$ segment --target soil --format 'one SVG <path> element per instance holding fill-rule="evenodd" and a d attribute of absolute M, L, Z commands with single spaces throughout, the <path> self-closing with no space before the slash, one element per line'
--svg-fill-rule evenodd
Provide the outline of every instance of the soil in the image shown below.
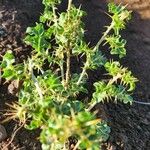
<path fill-rule="evenodd" d="M 150 29 L 150 0 L 124 0 L 123 3 L 128 3 L 128 8 L 134 11 L 132 19 L 128 25 L 126 30 L 122 32 L 123 37 L 127 40 L 127 57 L 122 60 L 122 64 L 130 69 L 139 80 L 136 90 L 134 93 L 134 99 L 138 101 L 150 102 Z M 96 110 L 102 108 L 103 112 L 102 112 L 107 120 L 111 128 L 111 133 L 110 137 L 103 147 L 106 150 L 150 150 L 150 105 L 143 105 L 135 103 L 132 106 L 126 105 L 110 103 L 108 104 L 100 104 L 96 106 Z M 28 47 L 23 43 L 22 38 L 24 37 L 25 31 L 28 26 L 33 26 L 38 19 L 43 7 L 40 0 L 36 0 L 32 1 L 28 0 L 0 0 L 0 55 L 2 55 L 9 49 L 13 50 L 16 57 L 17 62 L 23 61 L 30 53 L 30 47 Z M 110 18 L 106 15 L 107 1 L 103 0 L 76 0 L 74 4 L 78 5 L 82 4 L 82 8 L 87 12 L 87 16 L 84 19 L 86 30 L 86 40 L 93 45 L 97 42 L 104 30 L 104 26 L 108 25 Z M 11 121 L 4 124 L 7 131 L 8 137 L 0 143 L 0 149 L 8 150 L 41 150 L 41 146 L 38 141 L 39 131 L 37 130 L 33 132 L 28 131 L 22 128 L 17 134 L 11 143 L 8 148 L 4 148 L 9 143 L 14 132 L 14 128 L 18 126 L 18 122 Z M 8 91 L 11 83 L 4 84 L 6 85 L 1 84 L 0 89 L 0 110 L 2 111 L 6 109 L 5 103 L 10 103 L 18 98 L 13 93 Z M 92 83 L 100 79 L 99 70 L 93 73 L 90 73 L 88 83 L 89 89 L 92 88 Z M 60 8 L 62 11 L 66 6 L 66 0 Z M 105 52 L 107 47 L 103 47 L 102 51 Z M 116 4 L 121 1 L 115 0 Z M 99 113 L 100 117 L 101 113 Z"/>

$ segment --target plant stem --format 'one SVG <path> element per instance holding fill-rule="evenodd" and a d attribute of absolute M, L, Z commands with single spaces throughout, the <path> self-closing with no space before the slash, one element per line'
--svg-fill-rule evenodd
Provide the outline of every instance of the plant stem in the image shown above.
<path fill-rule="evenodd" d="M 65 81 L 64 77 L 64 73 L 63 60 L 61 60 L 60 65 L 61 75 L 62 79 L 62 83 L 64 86 Z"/>
<path fill-rule="evenodd" d="M 54 22 L 57 23 L 57 20 L 56 9 L 54 5 L 52 6 L 52 10 L 54 18 Z"/>
<path fill-rule="evenodd" d="M 93 102 L 95 103 L 91 104 L 87 110 L 88 111 L 92 111 L 90 110 L 94 108 L 94 107 L 97 103 L 98 102 Z"/>
<path fill-rule="evenodd" d="M 67 63 L 66 76 L 66 84 L 65 82 L 66 86 L 67 88 L 68 86 L 68 85 L 70 77 L 70 60 L 71 54 L 70 53 L 70 49 L 67 49 Z"/>
<path fill-rule="evenodd" d="M 31 74 L 31 76 L 37 91 L 41 100 L 43 100 L 43 96 L 42 91 L 39 85 L 38 81 L 35 76 L 33 72 L 32 65 L 32 60 L 30 60 L 29 63 L 29 70 Z"/>
<path fill-rule="evenodd" d="M 43 100 L 42 90 L 41 89 L 38 83 L 38 81 L 33 73 L 33 70 L 32 73 L 32 79 L 36 88 L 41 100 Z"/>
<path fill-rule="evenodd" d="M 71 7 L 72 1 L 73 0 L 68 0 L 68 6 L 67 11 L 69 11 Z"/>
<path fill-rule="evenodd" d="M 69 88 L 68 87 L 70 76 L 70 59 L 71 55 L 70 48 L 70 42 L 68 42 L 67 51 L 66 52 L 67 58 L 66 62 L 67 60 L 66 73 L 66 77 L 65 88 Z M 69 11 L 71 8 L 72 0 L 68 0 L 68 9 L 67 7 L 68 15 L 68 22 L 69 20 L 69 15 L 70 17 L 69 13 L 70 15 Z"/>
<path fill-rule="evenodd" d="M 96 51 L 104 40 L 105 40 L 106 37 L 113 27 L 114 25 L 113 21 L 110 26 L 109 26 L 104 34 L 101 38 L 96 45 L 94 49 Z"/>
<path fill-rule="evenodd" d="M 78 86 L 81 82 L 83 78 L 86 73 L 88 62 L 87 60 L 84 66 L 81 74 L 78 80 L 77 84 Z"/>
<path fill-rule="evenodd" d="M 81 141 L 78 141 L 73 149 L 73 150 L 77 150 L 78 146 L 80 145 Z"/>
<path fill-rule="evenodd" d="M 96 46 L 94 47 L 94 51 L 96 51 L 104 40 L 105 40 L 105 38 L 111 30 L 113 28 L 114 24 L 113 21 L 110 26 L 109 26 L 104 34 L 98 42 Z M 81 83 L 82 79 L 86 73 L 87 63 L 89 62 L 86 62 L 81 74 L 79 79 L 77 83 L 78 86 L 80 83 Z"/>

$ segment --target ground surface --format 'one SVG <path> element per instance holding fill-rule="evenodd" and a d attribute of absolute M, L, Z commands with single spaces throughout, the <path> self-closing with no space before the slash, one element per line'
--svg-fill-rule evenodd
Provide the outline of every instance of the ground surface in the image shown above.
<path fill-rule="evenodd" d="M 150 102 L 150 0 L 124 0 L 125 3 L 129 3 L 128 7 L 134 11 L 132 21 L 129 23 L 126 31 L 122 33 L 124 37 L 128 40 L 127 49 L 127 57 L 121 62 L 126 66 L 128 66 L 135 76 L 139 79 L 139 83 L 137 84 L 137 88 L 134 94 L 134 98 L 138 101 Z M 105 111 L 105 115 L 112 129 L 110 137 L 107 144 L 105 144 L 104 149 L 115 150 L 150 150 L 150 106 L 135 104 L 131 106 L 126 106 L 119 104 L 105 104 L 97 107 L 97 108 L 102 107 Z M 38 20 L 39 15 L 42 10 L 41 0 L 28 1 L 30 0 L 0 0 L 0 55 L 4 54 L 6 50 L 11 49 L 14 53 L 18 62 L 19 62 L 26 58 L 30 51 L 30 49 L 23 44 L 22 39 L 24 35 L 26 27 L 34 25 L 34 22 Z M 76 0 L 77 5 L 82 4 L 83 9 L 87 12 L 87 16 L 84 20 L 86 27 L 86 40 L 93 45 L 96 43 L 104 30 L 103 26 L 108 24 L 109 20 L 105 13 L 106 9 L 106 0 Z M 25 129 L 21 129 L 16 136 L 14 140 L 8 148 L 8 149 L 13 150 L 41 150 L 40 144 L 37 139 L 38 137 L 38 131 L 32 132 L 26 131 Z M 15 99 L 14 92 L 16 91 L 8 91 L 8 85 L 0 85 L 0 110 L 4 110 L 6 108 L 5 103 L 9 103 Z M 0 143 L 0 149 L 4 149 L 10 140 L 11 135 L 12 136 L 14 127 L 18 124 L 12 121 L 5 124 L 6 129 L 8 134 L 8 138 Z M 93 81 L 98 80 L 100 77 L 98 71 L 90 74 L 89 87 L 92 85 Z M 62 11 L 65 7 L 65 4 L 61 7 Z M 119 0 L 115 1 L 119 3 Z"/>

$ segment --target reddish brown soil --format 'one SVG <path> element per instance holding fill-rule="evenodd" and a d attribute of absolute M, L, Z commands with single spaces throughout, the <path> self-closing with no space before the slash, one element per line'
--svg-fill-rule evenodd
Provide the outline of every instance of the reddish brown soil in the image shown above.
<path fill-rule="evenodd" d="M 125 0 L 122 2 L 129 3 L 128 7 L 133 10 L 133 16 L 132 20 L 128 25 L 127 30 L 122 33 L 123 37 L 127 39 L 127 57 L 121 61 L 123 65 L 128 67 L 139 80 L 134 96 L 135 100 L 140 101 L 150 102 L 150 32 L 150 0 Z M 135 103 L 131 106 L 119 104 L 112 104 L 97 105 L 97 109 L 102 106 L 105 111 L 104 114 L 111 128 L 111 134 L 108 142 L 104 145 L 104 149 L 115 150 L 150 150 L 150 106 L 144 105 L 140 105 Z M 4 54 L 5 50 L 12 49 L 15 55 L 18 62 L 26 58 L 30 51 L 30 49 L 23 44 L 22 39 L 24 35 L 26 27 L 34 25 L 35 21 L 38 21 L 38 18 L 42 9 L 41 1 L 39 0 L 29 1 L 31 0 L 0 0 L 0 27 L 2 26 L 6 31 L 6 36 L 0 36 L 0 54 Z M 86 40 L 93 45 L 96 43 L 104 30 L 103 26 L 108 25 L 109 21 L 108 16 L 104 13 L 106 10 L 106 0 L 76 0 L 76 5 L 82 4 L 83 9 L 87 12 L 87 17 L 83 18 L 85 23 L 87 32 L 86 33 Z M 17 134 L 15 138 L 11 144 L 8 149 L 13 150 L 41 150 L 40 144 L 37 139 L 38 137 L 38 131 L 31 132 L 24 129 L 21 129 Z M 8 85 L 0 85 L 0 110 L 4 110 L 6 108 L 5 103 L 9 103 L 16 99 L 13 95 L 8 93 Z M 6 129 L 8 134 L 8 139 L 0 143 L 0 149 L 7 145 L 13 133 L 13 129 L 17 124 L 12 121 L 5 124 Z M 92 83 L 97 80 L 101 78 L 98 71 L 90 74 L 89 84 L 89 88 L 92 88 Z M 61 9 L 65 8 L 65 0 L 64 4 Z M 107 50 L 104 47 L 103 52 Z M 117 3 L 119 0 L 116 0 Z"/>

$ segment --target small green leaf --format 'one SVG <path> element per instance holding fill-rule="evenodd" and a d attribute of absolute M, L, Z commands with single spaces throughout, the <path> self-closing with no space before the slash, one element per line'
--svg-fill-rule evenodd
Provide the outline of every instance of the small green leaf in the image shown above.
<path fill-rule="evenodd" d="M 2 77 L 8 79 L 8 80 L 15 77 L 16 73 L 15 75 L 14 69 L 5 69 L 3 73 Z"/>
<path fill-rule="evenodd" d="M 5 55 L 4 54 L 2 62 L 0 66 L 3 68 L 9 67 L 15 62 L 15 58 L 12 52 L 13 51 L 7 51 Z"/>
<path fill-rule="evenodd" d="M 37 120 L 32 120 L 29 125 L 26 125 L 26 129 L 31 130 L 33 130 L 39 128 L 41 124 L 42 123 Z"/>

